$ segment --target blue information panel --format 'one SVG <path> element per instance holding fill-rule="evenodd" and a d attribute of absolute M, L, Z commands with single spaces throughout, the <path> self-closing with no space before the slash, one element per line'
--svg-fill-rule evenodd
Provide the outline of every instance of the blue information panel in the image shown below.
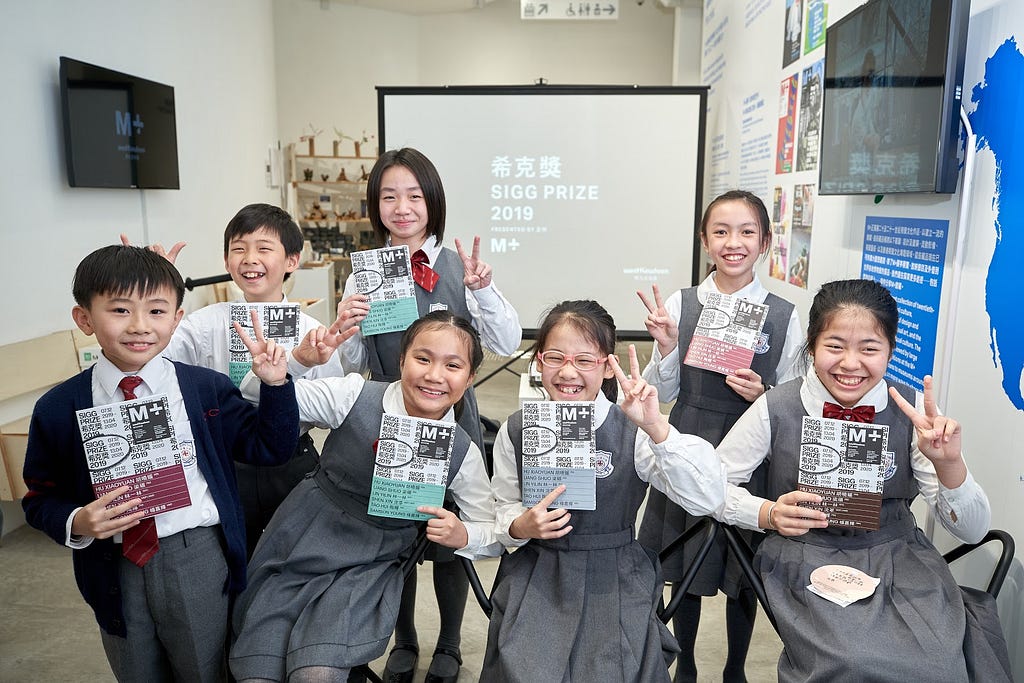
<path fill-rule="evenodd" d="M 945 220 L 866 216 L 861 277 L 879 282 L 889 289 L 898 304 L 900 318 L 896 346 L 887 373 L 888 378 L 905 383 L 919 390 L 923 390 L 923 377 L 933 372 L 936 335 L 949 222 Z"/>

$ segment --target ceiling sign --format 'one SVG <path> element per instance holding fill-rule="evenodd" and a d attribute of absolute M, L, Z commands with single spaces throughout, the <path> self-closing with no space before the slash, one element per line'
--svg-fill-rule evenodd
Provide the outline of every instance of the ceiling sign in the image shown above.
<path fill-rule="evenodd" d="M 521 20 L 617 20 L 619 15 L 619 0 L 521 0 Z"/>

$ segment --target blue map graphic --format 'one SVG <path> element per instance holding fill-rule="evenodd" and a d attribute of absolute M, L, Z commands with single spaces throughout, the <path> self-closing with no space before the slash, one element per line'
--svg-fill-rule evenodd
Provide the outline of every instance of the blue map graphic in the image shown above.
<path fill-rule="evenodd" d="M 970 99 L 977 107 L 968 116 L 977 137 L 977 150 L 990 149 L 995 159 L 995 192 L 994 197 L 996 242 L 986 280 L 985 303 L 990 322 L 990 346 L 996 367 L 1001 368 L 1003 391 L 1018 410 L 1024 410 L 1020 381 L 1024 366 L 1024 319 L 1018 301 L 1024 245 L 1024 131 L 1019 122 L 1020 113 L 1024 108 L 1024 58 L 1014 38 L 1010 36 L 986 61 L 983 81 L 974 86 Z"/>

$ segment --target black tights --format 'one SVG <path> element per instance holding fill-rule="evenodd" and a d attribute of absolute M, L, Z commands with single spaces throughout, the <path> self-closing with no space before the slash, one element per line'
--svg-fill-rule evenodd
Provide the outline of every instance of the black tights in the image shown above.
<path fill-rule="evenodd" d="M 724 683 L 745 683 L 744 667 L 751 640 L 757 609 L 756 597 L 751 589 L 745 588 L 740 590 L 738 599 L 727 598 L 726 611 L 726 624 L 728 651 L 723 677 Z M 687 594 L 673 616 L 673 628 L 681 650 L 678 656 L 674 683 L 694 683 L 698 680 L 694 651 L 701 610 L 701 597 Z M 678 588 L 678 584 L 672 584 L 673 596 Z"/>
<path fill-rule="evenodd" d="M 461 630 L 468 594 L 468 578 L 460 562 L 457 558 L 450 561 L 433 563 L 433 577 L 434 591 L 438 606 L 439 622 L 439 632 L 437 646 L 458 652 L 461 642 Z M 417 574 L 414 570 L 405 581 L 395 633 L 395 644 L 417 646 L 418 642 L 415 624 L 415 610 L 417 586 Z"/>

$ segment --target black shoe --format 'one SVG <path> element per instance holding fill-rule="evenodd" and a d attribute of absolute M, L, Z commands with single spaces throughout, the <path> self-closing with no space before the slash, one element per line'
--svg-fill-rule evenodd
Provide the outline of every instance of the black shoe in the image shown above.
<path fill-rule="evenodd" d="M 386 664 L 383 676 L 384 683 L 412 683 L 418 659 L 418 647 L 414 645 L 397 645 L 392 649 Z M 412 653 L 411 660 L 407 653 Z M 397 658 L 396 653 L 402 653 Z"/>
<path fill-rule="evenodd" d="M 365 664 L 363 666 L 352 668 L 347 679 L 347 683 L 367 683 L 367 677 L 365 668 Z"/>
<path fill-rule="evenodd" d="M 424 683 L 457 683 L 459 672 L 462 662 L 461 654 L 459 651 L 441 647 L 437 647 L 434 652 L 433 659 L 424 680 Z M 457 664 L 454 673 L 438 674 L 434 672 L 434 664 L 438 655 L 445 655 L 454 659 Z"/>

